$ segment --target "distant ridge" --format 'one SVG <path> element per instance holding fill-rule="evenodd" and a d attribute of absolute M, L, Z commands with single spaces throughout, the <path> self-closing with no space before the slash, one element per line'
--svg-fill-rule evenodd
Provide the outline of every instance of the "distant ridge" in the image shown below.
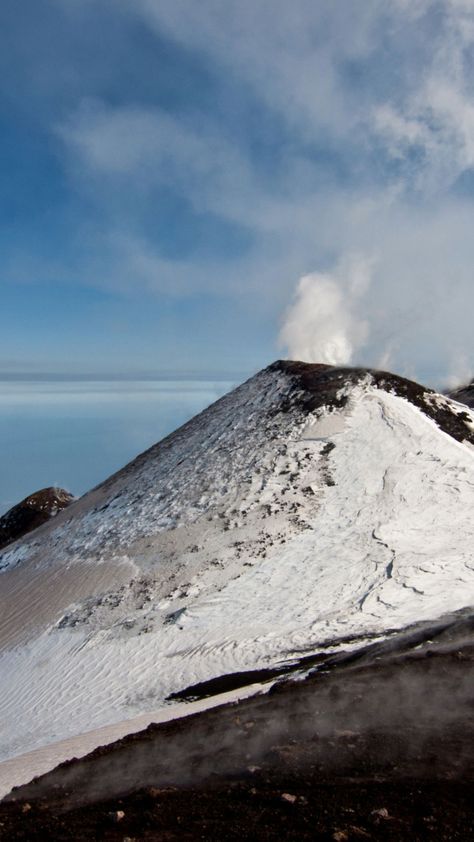
<path fill-rule="evenodd" d="M 48 487 L 33 493 L 13 507 L 0 518 L 0 549 L 17 540 L 36 528 L 45 523 L 73 502 L 74 496 L 64 489 L 55 487 Z"/>
<path fill-rule="evenodd" d="M 454 390 L 449 392 L 448 395 L 452 399 L 465 404 L 470 407 L 474 407 L 474 379 L 469 384 L 459 387 Z"/>

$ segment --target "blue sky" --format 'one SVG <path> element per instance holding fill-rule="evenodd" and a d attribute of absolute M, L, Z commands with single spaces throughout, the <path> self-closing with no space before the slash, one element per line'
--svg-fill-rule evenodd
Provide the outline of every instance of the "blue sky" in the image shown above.
<path fill-rule="evenodd" d="M 474 13 L 471 0 L 348 0 L 343 3 L 308 0 L 201 0 L 23 0 L 3 0 L 0 9 L 0 373 L 193 374 L 248 374 L 280 356 L 385 366 L 434 384 L 467 378 L 472 370 L 474 143 L 473 59 Z"/>

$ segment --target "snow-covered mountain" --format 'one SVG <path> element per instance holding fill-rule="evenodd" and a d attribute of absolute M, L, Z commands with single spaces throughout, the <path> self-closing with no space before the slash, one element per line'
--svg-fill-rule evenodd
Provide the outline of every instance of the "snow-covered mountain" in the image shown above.
<path fill-rule="evenodd" d="M 0 758 L 7 758 L 60 739 L 159 708 L 172 693 L 215 676 L 273 666 L 312 653 L 362 646 L 368 639 L 383 638 L 408 625 L 474 604 L 474 527 L 471 515 L 474 503 L 474 413 L 459 404 L 407 380 L 382 372 L 279 361 L 240 386 L 72 505 L 51 522 L 0 553 L 0 717 L 7 726 L 1 737 Z"/>

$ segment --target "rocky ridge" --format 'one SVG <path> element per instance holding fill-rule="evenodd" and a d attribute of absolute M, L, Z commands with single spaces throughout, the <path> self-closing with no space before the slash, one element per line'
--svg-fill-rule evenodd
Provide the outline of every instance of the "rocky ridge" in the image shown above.
<path fill-rule="evenodd" d="M 0 517 L 0 550 L 15 541 L 22 538 L 28 533 L 47 522 L 72 503 L 75 498 L 70 492 L 58 487 L 48 487 L 31 494 Z"/>

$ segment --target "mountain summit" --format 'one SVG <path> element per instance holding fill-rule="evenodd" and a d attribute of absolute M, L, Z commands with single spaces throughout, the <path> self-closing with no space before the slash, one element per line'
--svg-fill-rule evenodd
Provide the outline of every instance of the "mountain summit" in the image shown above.
<path fill-rule="evenodd" d="M 0 552 L 1 716 L 9 725 L 0 747 L 3 758 L 160 707 L 171 694 L 222 675 L 280 667 L 301 657 L 357 648 L 420 621 L 434 619 L 474 603 L 473 527 L 470 515 L 474 502 L 474 414 L 468 409 L 413 382 L 385 372 L 278 361 L 235 389 L 30 535 Z"/>

